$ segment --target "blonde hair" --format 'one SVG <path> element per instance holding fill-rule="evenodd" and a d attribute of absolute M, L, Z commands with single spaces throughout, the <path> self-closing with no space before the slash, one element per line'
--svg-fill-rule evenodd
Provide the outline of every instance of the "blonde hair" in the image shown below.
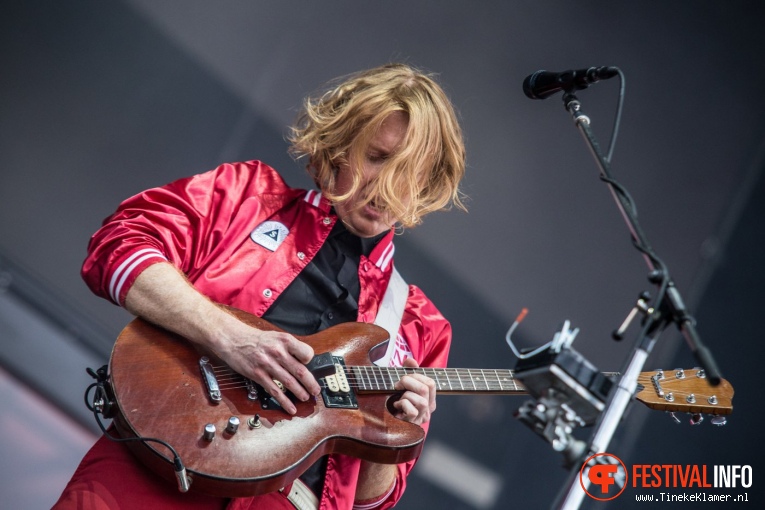
<path fill-rule="evenodd" d="M 327 198 L 334 202 L 341 202 L 351 197 L 360 188 L 365 151 L 385 119 L 394 112 L 403 112 L 407 115 L 408 124 L 403 143 L 384 163 L 380 172 L 368 190 L 365 201 L 359 207 L 374 200 L 375 206 L 389 212 L 405 227 L 417 226 L 426 214 L 455 205 L 464 210 L 459 184 L 465 172 L 465 150 L 461 130 L 454 110 L 445 93 L 432 77 L 406 64 L 389 64 L 345 77 L 341 82 L 322 95 L 314 98 L 307 98 L 289 137 L 291 154 L 297 158 L 308 156 L 308 170 Z M 334 194 L 336 170 L 341 164 L 353 169 L 353 183 L 350 190 L 340 195 Z"/>

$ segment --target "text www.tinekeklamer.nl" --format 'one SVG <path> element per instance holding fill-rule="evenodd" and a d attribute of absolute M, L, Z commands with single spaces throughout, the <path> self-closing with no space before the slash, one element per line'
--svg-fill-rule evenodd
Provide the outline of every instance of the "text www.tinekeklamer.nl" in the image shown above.
<path fill-rule="evenodd" d="M 661 492 L 653 494 L 635 494 L 636 502 L 695 502 L 699 503 L 710 502 L 749 502 L 748 493 L 734 494 L 724 494 L 704 492 L 680 493 L 678 494 L 674 493 Z"/>
<path fill-rule="evenodd" d="M 636 488 L 657 488 L 658 492 L 635 494 L 637 502 L 693 502 L 697 503 L 714 502 L 749 502 L 749 492 L 721 492 L 704 490 L 708 488 L 748 488 L 752 486 L 753 471 L 751 466 L 721 466 L 715 465 L 711 471 L 713 475 L 710 483 L 707 477 L 708 471 L 706 466 L 691 465 L 687 466 L 673 465 L 633 465 L 632 476 L 632 485 Z M 673 491 L 661 490 L 661 487 L 680 489 Z"/>

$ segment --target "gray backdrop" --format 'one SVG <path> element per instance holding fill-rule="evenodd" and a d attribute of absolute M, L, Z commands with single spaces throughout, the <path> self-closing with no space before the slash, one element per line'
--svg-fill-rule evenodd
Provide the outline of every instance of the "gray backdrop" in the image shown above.
<path fill-rule="evenodd" d="M 627 76 L 625 110 L 613 163 L 614 175 L 631 191 L 650 242 L 668 266 L 728 379 L 736 386 L 736 410 L 727 428 L 674 426 L 669 418 L 635 405 L 610 450 L 629 463 L 744 464 L 755 465 L 755 484 L 748 489 L 750 501 L 761 501 L 760 462 L 751 449 L 759 416 L 742 376 L 761 350 L 755 322 L 763 302 L 762 239 L 765 109 L 763 51 L 765 3 L 753 1 L 459 2 L 455 1 L 319 2 L 84 0 L 70 2 L 6 0 L 0 8 L 0 264 L 0 356 L 4 435 L 0 442 L 0 486 L 9 508 L 51 506 L 97 430 L 81 401 L 88 378 L 83 367 L 105 364 L 114 339 L 130 317 L 123 311 L 91 295 L 78 276 L 88 238 L 123 197 L 233 160 L 260 159 L 279 169 L 291 185 L 309 185 L 300 164 L 288 159 L 284 134 L 303 97 L 333 77 L 391 61 L 406 61 L 437 73 L 460 113 L 468 144 L 468 171 L 464 184 L 471 212 L 437 213 L 398 239 L 396 263 L 406 279 L 420 285 L 454 323 L 451 366 L 494 368 L 516 363 L 504 342 L 504 332 L 523 306 L 531 311 L 517 334 L 523 347 L 547 342 L 565 318 L 582 330 L 574 346 L 602 370 L 619 370 L 630 350 L 635 328 L 621 344 L 609 339 L 642 290 L 654 290 L 646 280 L 647 266 L 631 245 L 628 233 L 587 149 L 557 96 L 544 101 L 527 100 L 520 83 L 531 72 L 617 64 Z M 466 508 L 549 507 L 565 477 L 558 455 L 512 417 L 522 397 L 442 397 L 433 425 L 430 444 L 399 508 Z M 611 79 L 578 94 L 603 146 L 609 142 L 619 83 Z M 681 337 L 672 330 L 664 334 L 646 368 L 694 366 Z M 611 505 L 621 508 L 642 491 L 631 488 Z"/>

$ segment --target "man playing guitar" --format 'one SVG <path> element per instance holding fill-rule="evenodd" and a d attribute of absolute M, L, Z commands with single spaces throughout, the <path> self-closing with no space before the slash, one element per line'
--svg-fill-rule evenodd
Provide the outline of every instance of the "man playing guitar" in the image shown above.
<path fill-rule="evenodd" d="M 316 354 L 313 347 L 292 335 L 309 335 L 346 321 L 375 322 L 393 274 L 394 230 L 418 225 L 425 214 L 454 205 L 463 208 L 458 188 L 465 169 L 464 141 L 453 109 L 444 92 L 431 77 L 407 65 L 390 64 L 348 76 L 318 98 L 308 98 L 290 136 L 292 154 L 305 159 L 318 191 L 289 188 L 274 169 L 259 161 L 225 164 L 211 171 L 139 193 L 123 202 L 92 237 L 82 275 L 94 293 L 214 354 L 241 375 L 261 385 L 290 416 L 296 414 L 295 400 L 305 402 L 321 394 L 317 380 L 305 366 Z M 124 446 L 102 437 L 86 455 L 54 509 L 201 508 L 262 509 L 287 508 L 390 508 L 401 498 L 413 461 L 400 464 L 380 464 L 339 454 L 322 457 L 295 482 L 304 496 L 293 496 L 293 488 L 251 497 L 227 498 L 180 492 L 136 461 Z M 405 306 L 384 360 L 390 366 L 445 367 L 451 340 L 451 327 L 432 303 L 416 286 L 406 286 Z M 434 380 L 419 374 L 410 374 L 395 382 L 402 395 L 393 405 L 396 416 L 426 429 L 437 402 Z M 220 303 L 263 317 L 283 331 L 261 330 L 242 322 Z"/>

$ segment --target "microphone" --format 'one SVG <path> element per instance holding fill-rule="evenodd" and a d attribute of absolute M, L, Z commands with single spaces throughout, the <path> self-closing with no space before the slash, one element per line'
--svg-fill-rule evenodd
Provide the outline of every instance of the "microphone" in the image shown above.
<path fill-rule="evenodd" d="M 587 88 L 592 83 L 614 77 L 618 74 L 618 67 L 591 67 L 587 69 L 569 70 L 559 73 L 540 70 L 526 77 L 523 83 L 523 90 L 526 96 L 532 99 L 544 99 L 560 91 L 570 92 Z"/>

